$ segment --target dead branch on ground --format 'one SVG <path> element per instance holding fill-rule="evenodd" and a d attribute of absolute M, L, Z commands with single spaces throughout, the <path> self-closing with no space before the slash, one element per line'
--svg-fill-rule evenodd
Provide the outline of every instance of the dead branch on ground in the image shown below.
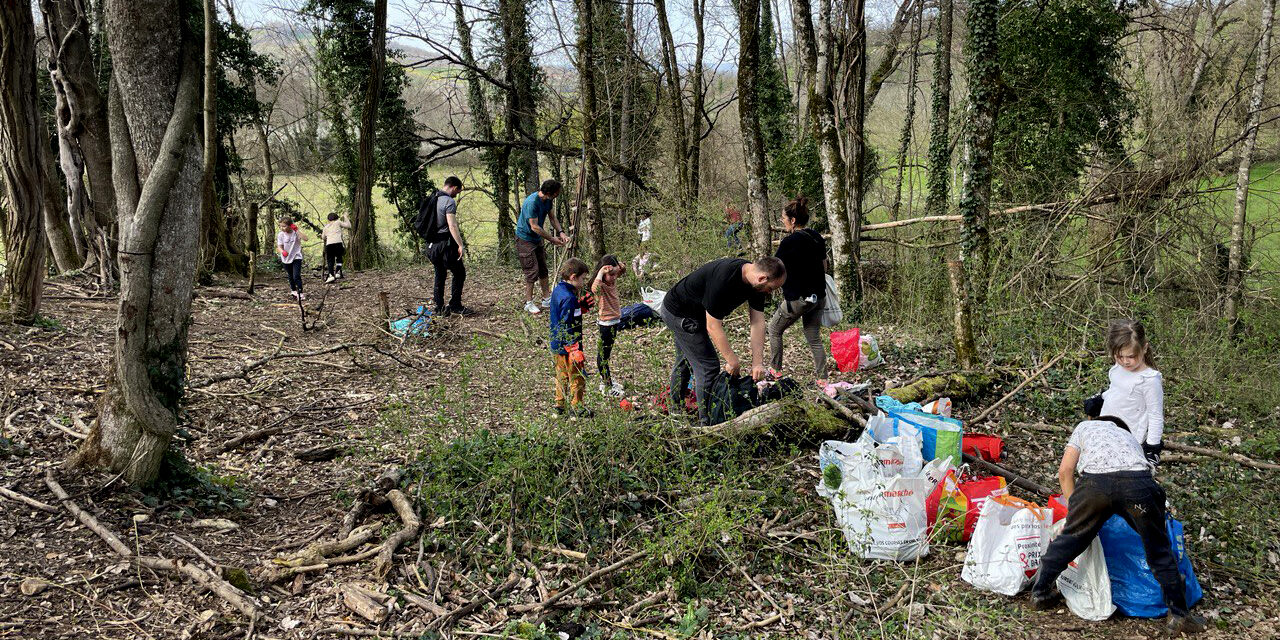
<path fill-rule="evenodd" d="M 90 514 L 80 509 L 56 480 L 51 469 L 46 469 L 45 476 L 46 484 L 67 510 L 85 526 L 101 538 L 120 556 L 134 562 L 138 565 L 158 571 L 164 571 L 185 576 L 229 603 L 252 621 L 257 619 L 260 613 L 253 602 L 234 586 L 218 577 L 192 564 L 178 560 L 134 555 L 133 551 L 117 536 Z"/>

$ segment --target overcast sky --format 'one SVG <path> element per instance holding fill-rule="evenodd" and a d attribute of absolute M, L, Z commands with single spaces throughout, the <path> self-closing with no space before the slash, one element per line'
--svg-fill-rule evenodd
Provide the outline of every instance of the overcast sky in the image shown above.
<path fill-rule="evenodd" d="M 569 63 L 563 49 L 573 45 L 572 0 L 539 0 L 531 4 L 536 55 L 546 64 Z M 447 41 L 452 35 L 454 21 L 450 0 L 389 0 L 388 27 L 391 32 L 425 33 L 439 41 Z M 732 66 L 737 52 L 737 25 L 727 0 L 709 0 L 706 21 L 707 44 L 706 63 L 711 66 Z M 247 26 L 254 27 L 296 20 L 296 9 L 304 4 L 306 0 L 233 0 L 240 21 Z M 668 10 L 672 23 L 673 36 L 686 63 L 691 61 L 695 35 L 690 14 L 690 2 L 668 0 Z M 868 0 L 867 17 L 874 26 L 888 24 L 899 4 L 898 0 Z M 774 0 L 784 37 L 790 38 L 790 5 L 788 0 Z M 656 39 L 656 27 L 651 19 L 637 21 L 642 41 Z M 648 17 L 652 15 L 652 0 L 637 0 L 637 10 Z M 420 48 L 411 39 L 392 37 L 392 46 Z M 558 22 L 567 42 L 562 42 L 555 27 Z M 477 0 L 464 0 L 465 5 L 474 6 Z M 472 10 L 472 18 L 479 18 L 479 12 Z"/>

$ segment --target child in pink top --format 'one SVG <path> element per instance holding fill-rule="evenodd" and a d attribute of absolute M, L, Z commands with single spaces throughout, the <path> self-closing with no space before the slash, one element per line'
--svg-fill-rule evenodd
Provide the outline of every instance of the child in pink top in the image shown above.
<path fill-rule="evenodd" d="M 617 280 L 626 270 L 614 255 L 610 254 L 602 257 L 596 269 L 591 289 L 597 300 L 599 310 L 598 325 L 600 332 L 600 343 L 597 358 L 597 367 L 602 379 L 600 386 L 600 392 L 617 397 L 623 396 L 623 386 L 612 379 L 609 361 L 621 319 L 621 310 L 619 296 L 617 289 Z"/>

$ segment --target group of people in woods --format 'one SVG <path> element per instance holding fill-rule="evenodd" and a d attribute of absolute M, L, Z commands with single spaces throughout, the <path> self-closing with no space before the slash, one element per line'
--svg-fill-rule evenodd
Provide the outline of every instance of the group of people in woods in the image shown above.
<path fill-rule="evenodd" d="M 1141 537 L 1147 561 L 1161 587 L 1168 611 L 1167 628 L 1173 634 L 1203 632 L 1206 620 L 1189 612 L 1185 583 L 1166 530 L 1166 494 L 1153 476 L 1163 448 L 1164 408 L 1162 379 L 1142 323 L 1132 320 L 1112 322 L 1105 345 L 1112 360 L 1108 389 L 1085 402 L 1086 419 L 1075 428 L 1065 447 L 1058 474 L 1068 511 L 1062 532 L 1055 537 L 1043 557 L 1031 593 L 1032 606 L 1041 610 L 1056 607 L 1061 596 L 1055 587 L 1058 576 L 1089 546 L 1110 516 L 1120 515 Z M 691 375 L 701 422 L 710 420 L 709 392 L 720 376 L 738 376 L 746 367 L 741 356 L 734 350 L 723 325 L 727 317 L 745 302 L 749 321 L 750 378 L 759 382 L 782 368 L 782 335 L 788 327 L 800 321 L 812 355 L 816 382 L 825 386 L 827 355 L 820 331 L 827 269 L 826 244 L 821 235 L 807 228 L 809 217 L 806 198 L 798 197 L 785 205 L 780 220 L 787 233 L 774 255 L 753 261 L 732 257 L 707 262 L 677 282 L 664 297 L 658 314 L 672 335 L 676 355 L 669 382 L 669 408 L 677 412 Z M 554 356 L 556 413 L 583 416 L 592 414 L 583 405 L 585 355 L 582 349 L 582 317 L 598 304 L 600 333 L 597 367 L 605 381 L 601 391 L 622 390 L 609 374 L 608 360 L 615 341 L 618 303 L 616 281 L 625 271 L 614 256 L 605 256 L 593 270 L 578 258 L 567 259 L 558 274 L 559 281 L 550 297 L 550 348 Z M 548 205 L 539 215 L 538 203 L 549 203 L 559 191 L 553 183 L 531 195 L 521 221 L 535 222 L 520 238 L 538 237 L 560 244 L 565 239 L 544 229 L 546 218 L 560 231 Z M 536 259 L 523 261 L 527 283 L 526 310 L 537 314 L 530 283 L 545 270 L 545 254 L 527 249 L 522 254 Z M 766 301 L 778 289 L 783 293 L 771 318 L 765 322 Z M 645 242 L 652 230 L 647 216 L 637 230 Z M 766 335 L 770 346 L 769 368 L 763 359 Z"/>
<path fill-rule="evenodd" d="M 1165 528 L 1167 495 L 1153 477 L 1163 449 L 1164 415 L 1163 381 L 1142 324 L 1131 319 L 1111 323 L 1105 345 L 1112 362 L 1107 390 L 1085 401 L 1086 420 L 1078 424 L 1067 442 L 1057 474 L 1068 509 L 1064 527 L 1043 556 L 1030 596 L 1036 609 L 1054 608 L 1059 598 L 1055 579 L 1086 549 L 1112 515 L 1120 515 L 1138 534 L 1169 611 L 1168 629 L 1174 633 L 1203 631 L 1204 619 L 1189 612 L 1185 596 L 1186 586 Z M 779 220 L 786 233 L 775 254 L 750 261 L 735 256 L 712 260 L 683 277 L 664 295 L 656 315 L 671 333 L 675 354 L 669 382 L 668 408 L 678 412 L 691 385 L 701 422 L 710 420 L 709 392 L 721 376 L 748 375 L 755 381 L 778 376 L 783 363 L 783 333 L 799 321 L 812 357 L 816 384 L 826 385 L 827 353 L 820 330 L 826 292 L 827 246 L 821 235 L 809 228 L 808 202 L 802 195 L 785 204 Z M 593 413 L 584 404 L 587 357 L 583 348 L 583 319 L 596 309 L 598 334 L 596 361 L 601 393 L 619 398 L 625 389 L 613 376 L 610 361 L 618 333 L 632 325 L 622 307 L 617 283 L 629 270 L 615 255 L 604 255 L 593 268 L 578 258 L 569 258 L 560 266 L 554 288 L 550 286 L 545 243 L 563 247 L 570 241 L 553 209 L 562 184 L 549 179 L 524 199 L 515 227 L 516 249 L 523 275 L 523 311 L 535 315 L 547 311 L 554 376 L 554 412 L 582 418 Z M 437 217 L 425 251 L 435 270 L 433 300 L 437 312 L 469 315 L 473 312 L 462 304 L 465 247 L 457 222 L 457 197 L 464 187 L 458 177 L 449 177 L 432 197 L 429 214 Z M 283 218 L 276 242 L 294 297 L 304 299 L 301 272 L 303 235 L 290 218 Z M 345 233 L 352 225 L 332 213 L 323 230 L 326 282 L 342 278 Z M 735 350 L 724 327 L 727 317 L 745 303 L 749 322 L 749 365 Z M 631 267 L 639 275 L 653 264 L 651 216 L 644 212 L 636 229 L 642 246 Z M 776 290 L 782 293 L 772 316 L 766 321 L 765 307 Z M 444 283 L 452 275 L 451 299 L 444 305 Z M 767 337 L 770 359 L 764 358 Z M 536 283 L 542 298 L 534 298 Z"/>

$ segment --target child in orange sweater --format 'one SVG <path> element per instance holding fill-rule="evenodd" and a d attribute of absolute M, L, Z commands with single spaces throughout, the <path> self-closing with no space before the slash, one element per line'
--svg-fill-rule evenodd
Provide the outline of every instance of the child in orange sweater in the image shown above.
<path fill-rule="evenodd" d="M 598 325 L 600 333 L 600 342 L 597 357 L 597 367 L 602 379 L 599 390 L 605 394 L 620 398 L 624 392 L 623 385 L 612 379 L 609 361 L 621 320 L 621 308 L 617 285 L 617 280 L 626 270 L 625 266 L 620 264 L 616 256 L 610 254 L 602 257 L 596 268 L 591 290 L 598 302 L 599 308 Z"/>

